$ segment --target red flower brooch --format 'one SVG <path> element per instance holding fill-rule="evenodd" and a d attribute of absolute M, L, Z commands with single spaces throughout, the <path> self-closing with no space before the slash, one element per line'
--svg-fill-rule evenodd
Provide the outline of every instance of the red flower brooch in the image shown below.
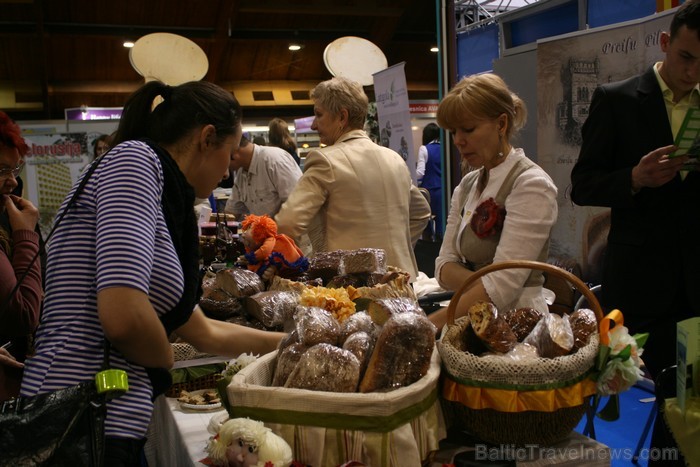
<path fill-rule="evenodd" d="M 476 209 L 471 219 L 471 227 L 475 234 L 480 238 L 485 238 L 499 234 L 503 228 L 503 224 L 505 219 L 506 211 L 504 207 L 498 205 L 493 198 L 489 198 L 481 203 Z"/>

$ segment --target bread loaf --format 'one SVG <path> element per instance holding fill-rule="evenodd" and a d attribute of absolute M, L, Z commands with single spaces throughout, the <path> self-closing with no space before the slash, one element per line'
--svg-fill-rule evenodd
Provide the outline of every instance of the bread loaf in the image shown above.
<path fill-rule="evenodd" d="M 530 335 L 523 341 L 534 346 L 538 349 L 540 357 L 547 358 L 553 358 L 565 355 L 569 353 L 573 347 L 574 339 L 569 320 L 554 313 L 545 313 L 543 319 L 540 320 Z"/>
<path fill-rule="evenodd" d="M 216 277 L 217 282 L 222 289 L 235 297 L 240 298 L 256 294 L 264 290 L 264 285 L 260 277 L 255 273 L 246 269 L 236 268 L 226 268 L 217 272 Z"/>
<path fill-rule="evenodd" d="M 305 351 L 283 387 L 322 391 L 339 392 L 356 392 L 360 375 L 360 364 L 357 358 L 350 352 L 329 344 L 318 344 Z"/>
<path fill-rule="evenodd" d="M 275 291 L 264 291 L 255 294 L 244 299 L 244 306 L 247 313 L 262 322 L 269 329 L 282 327 L 287 321 L 292 320 L 299 299 L 298 295 L 291 292 Z"/>
<path fill-rule="evenodd" d="M 588 344 L 591 335 L 597 332 L 598 326 L 597 320 L 594 312 L 589 309 L 582 308 L 582 309 L 577 310 L 568 317 L 574 340 L 572 351 L 574 352 Z"/>
<path fill-rule="evenodd" d="M 512 309 L 503 314 L 504 319 L 508 324 L 515 335 L 518 342 L 522 342 L 532 331 L 535 327 L 537 323 L 542 317 L 542 313 L 532 308 L 523 307 L 523 308 Z"/>
<path fill-rule="evenodd" d="M 308 347 L 321 343 L 326 343 L 337 346 L 340 334 L 340 326 L 336 319 L 327 310 L 317 307 L 308 307 L 298 306 L 294 318 L 297 332 L 299 336 L 299 341 Z"/>
<path fill-rule="evenodd" d="M 360 375 L 362 376 L 366 369 L 370 359 L 374 345 L 374 340 L 370 335 L 365 332 L 360 331 L 352 334 L 344 341 L 342 348 L 345 350 L 349 351 L 356 356 L 360 364 Z"/>
<path fill-rule="evenodd" d="M 382 273 L 386 272 L 386 254 L 384 250 L 380 249 L 366 248 L 352 250 L 347 252 L 341 257 L 340 270 L 340 274 L 371 273 Z"/>
<path fill-rule="evenodd" d="M 349 317 L 342 323 L 340 333 L 339 343 L 344 343 L 349 336 L 357 332 L 364 332 L 371 336 L 374 336 L 377 330 L 376 326 L 370 316 L 365 312 L 361 311 L 355 313 Z"/>
<path fill-rule="evenodd" d="M 220 293 L 211 293 L 206 297 L 202 297 L 198 302 L 205 315 L 211 318 L 219 320 L 226 320 L 232 317 L 243 313 L 243 307 L 240 299 L 234 297 L 219 288 Z"/>
<path fill-rule="evenodd" d="M 283 350 L 278 352 L 275 369 L 272 382 L 272 386 L 284 386 L 290 374 L 292 373 L 302 356 L 308 349 L 307 347 L 300 343 L 295 343 L 288 346 Z"/>
<path fill-rule="evenodd" d="M 360 384 L 359 390 L 363 393 L 379 391 L 389 391 L 412 384 L 424 376 L 429 369 L 431 357 L 435 343 L 436 328 L 427 317 L 414 313 L 402 313 L 391 317 L 383 326 L 375 344 L 368 366 Z"/>
<path fill-rule="evenodd" d="M 346 250 L 334 250 L 336 251 L 324 252 L 319 252 L 309 258 L 309 268 L 307 271 L 308 276 L 312 278 L 319 278 L 323 280 L 323 284 L 327 284 L 331 279 L 339 274 L 341 259 Z"/>
<path fill-rule="evenodd" d="M 371 301 L 368 306 L 367 311 L 374 323 L 380 326 L 384 325 L 389 318 L 397 314 L 404 313 L 413 313 L 426 316 L 426 314 L 416 301 L 409 298 L 400 297 L 398 298 L 392 298 L 376 299 Z"/>
<path fill-rule="evenodd" d="M 332 288 L 340 288 L 352 286 L 356 288 L 367 286 L 369 274 L 365 273 L 361 274 L 349 274 L 339 275 L 335 276 L 328 282 L 327 287 Z"/>
<path fill-rule="evenodd" d="M 484 344 L 488 349 L 494 352 L 505 353 L 511 350 L 517 342 L 517 338 L 506 321 L 499 314 L 494 304 L 489 302 L 482 301 L 478 301 L 471 306 L 468 311 L 470 323 L 477 336 Z"/>

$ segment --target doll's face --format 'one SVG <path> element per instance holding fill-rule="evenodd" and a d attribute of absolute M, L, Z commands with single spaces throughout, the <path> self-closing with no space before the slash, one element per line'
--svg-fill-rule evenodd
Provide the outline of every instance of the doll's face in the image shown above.
<path fill-rule="evenodd" d="M 252 467 L 256 466 L 258 462 L 257 445 L 254 443 L 249 443 L 241 438 L 237 438 L 227 449 L 226 453 L 227 465 L 230 467 Z"/>
<path fill-rule="evenodd" d="M 241 237 L 241 241 L 246 249 L 253 251 L 258 248 L 253 238 L 253 228 L 248 228 L 242 232 Z"/>

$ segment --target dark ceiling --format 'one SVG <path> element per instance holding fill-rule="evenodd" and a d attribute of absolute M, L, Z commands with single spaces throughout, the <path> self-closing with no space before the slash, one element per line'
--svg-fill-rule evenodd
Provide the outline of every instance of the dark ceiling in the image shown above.
<path fill-rule="evenodd" d="M 272 106 L 280 116 L 307 115 L 310 103 L 286 98 L 257 102 L 242 95 L 257 90 L 258 94 L 281 88 L 306 91 L 318 82 L 332 77 L 323 62 L 323 52 L 330 42 L 344 36 L 357 36 L 370 40 L 385 53 L 389 66 L 404 61 L 410 99 L 437 99 L 438 57 L 428 49 L 437 44 L 435 2 L 430 0 L 18 0 L 0 0 L 0 107 L 17 120 L 63 119 L 64 109 L 86 105 L 92 107 L 121 107 L 129 94 L 144 81 L 131 65 L 128 51 L 122 44 L 125 38 L 135 39 L 154 32 L 168 32 L 192 39 L 205 53 L 210 64 L 205 79 L 231 90 L 242 101 L 248 115 L 269 113 Z M 300 51 L 290 52 L 287 47 L 290 42 L 299 42 L 304 46 Z"/>

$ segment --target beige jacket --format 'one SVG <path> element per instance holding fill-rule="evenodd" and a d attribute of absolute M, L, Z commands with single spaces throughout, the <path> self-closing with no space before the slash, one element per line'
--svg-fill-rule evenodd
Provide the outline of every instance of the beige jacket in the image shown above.
<path fill-rule="evenodd" d="M 388 265 L 396 266 L 410 273 L 413 281 L 418 273 L 413 247 L 427 224 L 431 213 L 429 204 L 412 182 L 406 163 L 395 151 L 373 143 L 362 130 L 354 130 L 340 137 L 334 145 L 309 152 L 304 163 L 304 173 L 275 218 L 279 232 L 296 238 L 305 233 L 309 233 L 314 252 L 364 248 L 380 248 L 386 251 Z"/>

